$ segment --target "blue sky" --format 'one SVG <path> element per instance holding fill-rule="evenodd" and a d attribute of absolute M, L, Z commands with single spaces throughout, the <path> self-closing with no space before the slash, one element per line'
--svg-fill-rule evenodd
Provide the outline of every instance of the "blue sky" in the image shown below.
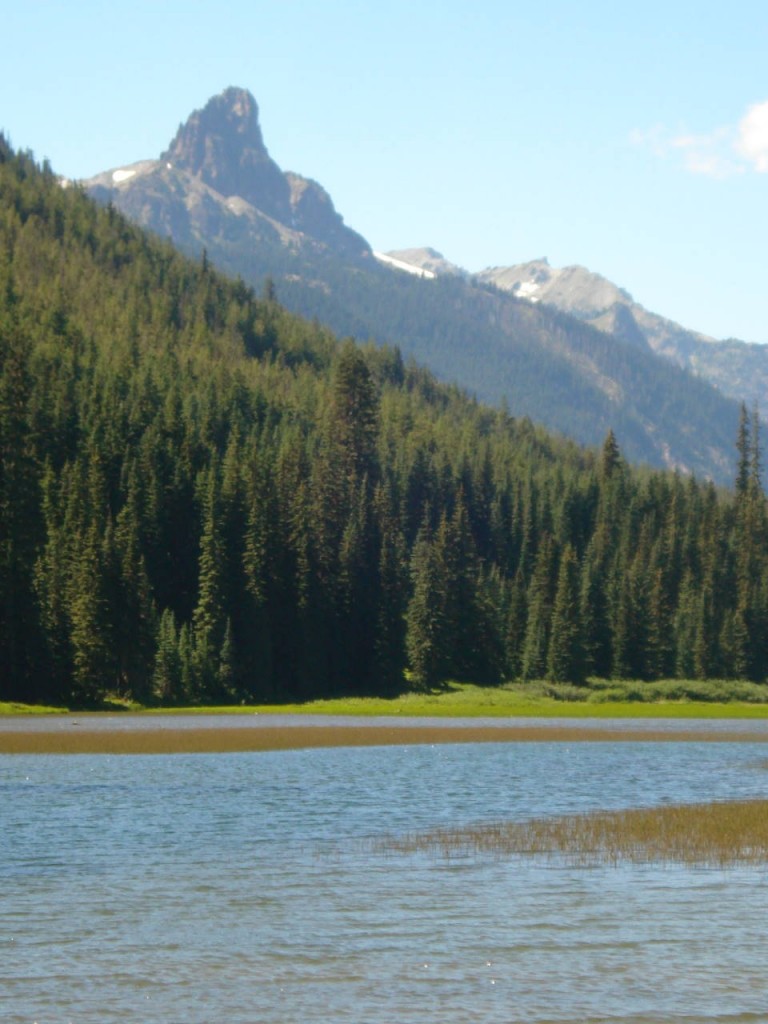
<path fill-rule="evenodd" d="M 649 0 L 632 6 L 594 0 L 540 4 L 512 0 L 381 0 L 355 3 L 338 0 L 197 0 L 118 3 L 27 1 L 6 6 L 2 18 L 3 59 L 0 63 L 0 125 L 14 145 L 50 159 L 56 172 L 76 178 L 161 153 L 187 115 L 230 84 L 249 88 L 258 102 L 265 143 L 280 166 L 314 178 L 327 188 L 344 219 L 380 250 L 429 244 L 471 271 L 546 256 L 555 267 L 578 262 L 612 279 L 649 308 L 713 336 L 768 342 L 768 258 L 768 3 Z"/>

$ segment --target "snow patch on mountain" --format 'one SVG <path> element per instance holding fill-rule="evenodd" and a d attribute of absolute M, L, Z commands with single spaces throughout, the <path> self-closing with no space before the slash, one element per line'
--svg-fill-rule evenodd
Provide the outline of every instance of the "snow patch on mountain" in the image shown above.
<path fill-rule="evenodd" d="M 523 281 L 516 286 L 514 293 L 519 297 L 534 302 L 540 301 L 537 293 L 540 291 L 540 286 L 537 282 L 531 281 Z"/>
<path fill-rule="evenodd" d="M 425 279 L 434 279 L 437 275 L 432 271 L 384 253 L 374 251 L 373 256 L 381 262 L 394 268 Z"/>
<path fill-rule="evenodd" d="M 390 251 L 384 255 L 390 259 L 398 261 L 403 264 L 421 271 L 425 272 L 424 276 L 454 275 L 468 278 L 468 272 L 463 268 L 449 261 L 438 251 L 430 247 L 418 247 Z M 404 265 L 401 269 L 407 269 Z"/>

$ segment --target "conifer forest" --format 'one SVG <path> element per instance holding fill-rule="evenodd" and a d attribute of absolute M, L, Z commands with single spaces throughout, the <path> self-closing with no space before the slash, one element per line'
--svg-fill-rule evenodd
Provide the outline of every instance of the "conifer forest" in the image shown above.
<path fill-rule="evenodd" d="M 758 416 L 744 408 L 734 447 L 734 487 L 726 491 L 695 477 L 628 466 L 612 431 L 595 452 L 547 434 L 513 409 L 486 407 L 402 358 L 396 347 L 358 345 L 284 311 L 271 287 L 259 295 L 132 226 L 111 207 L 99 208 L 76 186 L 63 188 L 51 170 L 0 141 L 0 699 L 88 706 L 111 694 L 157 705 L 273 701 L 339 694 L 390 693 L 459 679 L 491 685 L 513 679 L 583 683 L 590 677 L 647 680 L 678 677 L 765 680 L 768 673 L 768 532 Z"/>

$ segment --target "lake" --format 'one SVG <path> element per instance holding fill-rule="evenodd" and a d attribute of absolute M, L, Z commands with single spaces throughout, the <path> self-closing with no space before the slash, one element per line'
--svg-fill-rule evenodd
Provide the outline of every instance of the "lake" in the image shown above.
<path fill-rule="evenodd" d="M 689 868 L 657 864 L 579 867 L 560 862 L 470 856 L 447 861 L 426 852 L 403 855 L 376 851 L 375 839 L 422 829 L 592 810 L 767 795 L 768 777 L 765 742 L 551 742 L 414 745 L 192 755 L 0 755 L 0 1004 L 6 1024 L 122 1024 L 138 1022 L 263 1024 L 353 1021 L 359 1024 L 511 1024 L 766 1022 L 768 1018 L 767 940 L 768 870 Z M 765 722 L 743 726 L 765 732 Z"/>

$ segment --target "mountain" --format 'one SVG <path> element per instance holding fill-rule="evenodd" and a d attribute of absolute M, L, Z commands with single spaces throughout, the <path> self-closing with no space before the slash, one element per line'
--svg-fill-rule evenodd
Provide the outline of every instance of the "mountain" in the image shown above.
<path fill-rule="evenodd" d="M 576 318 L 611 336 L 641 348 L 646 348 L 688 370 L 715 386 L 725 394 L 751 407 L 768 408 L 768 345 L 744 342 L 737 339 L 717 340 L 650 311 L 635 301 L 630 293 L 602 276 L 578 265 L 554 268 L 543 258 L 509 266 L 487 268 L 474 274 L 446 260 L 430 248 L 410 248 L 374 255 L 411 273 L 463 275 L 478 283 L 489 284 L 522 300 L 549 306 Z"/>
<path fill-rule="evenodd" d="M 280 170 L 265 148 L 259 124 L 257 103 L 247 91 L 230 87 L 183 123 L 166 151 L 156 160 L 144 160 L 98 175 L 85 183 L 92 196 L 102 203 L 111 203 L 139 223 L 169 237 L 186 249 L 213 246 L 225 258 L 240 247 L 254 244 L 320 251 L 328 248 L 345 257 L 371 259 L 370 248 L 363 238 L 345 226 L 326 191 L 314 181 Z"/>
<path fill-rule="evenodd" d="M 328 325 L 337 333 L 399 346 L 403 354 L 425 364 L 446 381 L 455 381 L 484 401 L 506 402 L 515 416 L 528 417 L 585 444 L 599 445 L 610 428 L 615 431 L 628 458 L 729 482 L 739 405 L 679 366 L 659 357 L 633 329 L 630 315 L 610 334 L 574 316 L 518 297 L 493 282 L 470 277 L 432 250 L 405 250 L 398 254 L 373 254 L 366 240 L 346 226 L 323 187 L 297 174 L 282 171 L 269 156 L 259 127 L 257 103 L 247 91 L 231 87 L 189 117 L 161 156 L 102 173 L 82 184 L 99 203 L 110 203 L 141 225 L 172 239 L 183 251 L 199 258 L 203 252 L 215 266 L 259 288 L 268 285 L 287 308 Z"/>
<path fill-rule="evenodd" d="M 517 265 L 488 268 L 475 275 L 476 280 L 491 284 L 528 301 L 548 304 L 614 336 L 640 346 L 646 345 L 652 350 L 700 376 L 734 398 L 764 410 L 768 409 L 768 346 L 748 343 L 732 339 L 721 341 L 688 329 L 643 307 L 626 291 L 599 275 L 579 266 L 552 268 L 545 258 Z M 419 253 L 412 253 L 412 262 L 419 263 Z"/>

